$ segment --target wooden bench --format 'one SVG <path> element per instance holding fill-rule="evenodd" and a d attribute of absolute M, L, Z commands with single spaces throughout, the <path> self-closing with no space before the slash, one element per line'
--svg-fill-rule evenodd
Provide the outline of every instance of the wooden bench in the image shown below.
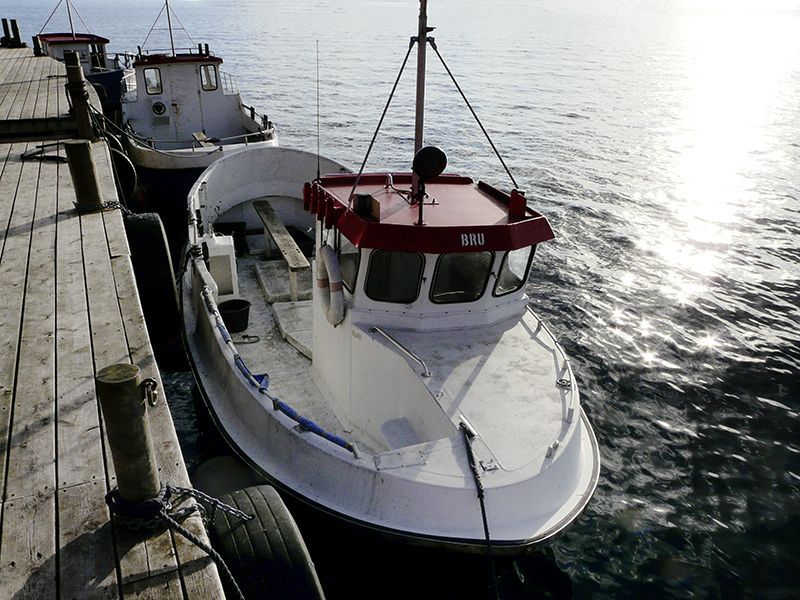
<path fill-rule="evenodd" d="M 262 199 L 253 201 L 254 207 L 265 228 L 265 239 L 268 256 L 271 248 L 270 238 L 281 253 L 288 267 L 290 287 L 290 296 L 292 301 L 298 301 L 298 295 L 297 272 L 311 269 L 309 262 L 277 215 L 272 205 L 268 199 Z"/>
<path fill-rule="evenodd" d="M 207 137 L 205 133 L 201 131 L 202 132 L 196 132 L 192 133 L 192 136 L 195 142 L 196 142 L 202 147 L 212 147 L 215 145 Z"/>

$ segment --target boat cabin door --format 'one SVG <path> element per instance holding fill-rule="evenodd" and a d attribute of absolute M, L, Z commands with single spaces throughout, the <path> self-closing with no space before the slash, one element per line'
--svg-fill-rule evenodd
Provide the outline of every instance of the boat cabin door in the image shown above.
<path fill-rule="evenodd" d="M 177 132 L 169 70 L 169 65 L 143 65 L 142 70 L 142 80 L 136 85 L 145 91 L 144 108 L 148 109 L 151 128 L 151 136 L 157 140 L 164 139 L 178 139 Z"/>

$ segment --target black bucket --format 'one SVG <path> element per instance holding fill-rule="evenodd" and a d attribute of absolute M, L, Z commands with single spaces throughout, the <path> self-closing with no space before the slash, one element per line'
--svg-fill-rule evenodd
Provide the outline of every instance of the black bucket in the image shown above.
<path fill-rule="evenodd" d="M 249 312 L 251 304 L 249 301 L 242 299 L 233 299 L 222 302 L 219 306 L 219 311 L 225 325 L 230 333 L 236 333 L 241 332 L 247 329 L 249 321 Z"/>

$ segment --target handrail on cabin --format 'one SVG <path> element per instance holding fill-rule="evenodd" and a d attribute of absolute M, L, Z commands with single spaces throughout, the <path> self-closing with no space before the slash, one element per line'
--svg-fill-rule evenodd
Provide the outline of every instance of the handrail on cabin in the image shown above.
<path fill-rule="evenodd" d="M 383 336 L 396 347 L 412 359 L 421 365 L 424 371 L 420 374 L 424 377 L 429 379 L 432 375 L 425 362 L 417 355 L 403 345 L 391 335 L 379 327 L 375 326 L 370 327 L 370 331 L 379 333 Z"/>

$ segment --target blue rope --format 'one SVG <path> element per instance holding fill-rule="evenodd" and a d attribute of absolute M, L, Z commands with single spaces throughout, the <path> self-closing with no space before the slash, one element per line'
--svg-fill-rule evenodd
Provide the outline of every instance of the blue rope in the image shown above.
<path fill-rule="evenodd" d="M 358 457 L 358 451 L 354 445 L 340 437 L 325 430 L 310 419 L 304 417 L 287 404 L 276 397 L 271 396 L 268 391 L 269 377 L 265 374 L 260 381 L 254 376 L 236 350 L 231 337 L 209 294 L 204 294 L 207 307 L 214 317 L 218 329 L 223 340 L 230 346 L 234 353 L 233 359 L 234 363 L 250 384 L 272 401 L 274 409 L 282 412 L 300 425 L 305 430 L 315 434 L 349 451 Z"/>
<path fill-rule="evenodd" d="M 306 430 L 322 437 L 335 444 L 354 453 L 354 446 L 342 438 L 328 432 L 309 419 L 300 415 L 300 414 L 284 402 L 276 398 L 275 401 L 276 408 L 301 425 Z"/>

